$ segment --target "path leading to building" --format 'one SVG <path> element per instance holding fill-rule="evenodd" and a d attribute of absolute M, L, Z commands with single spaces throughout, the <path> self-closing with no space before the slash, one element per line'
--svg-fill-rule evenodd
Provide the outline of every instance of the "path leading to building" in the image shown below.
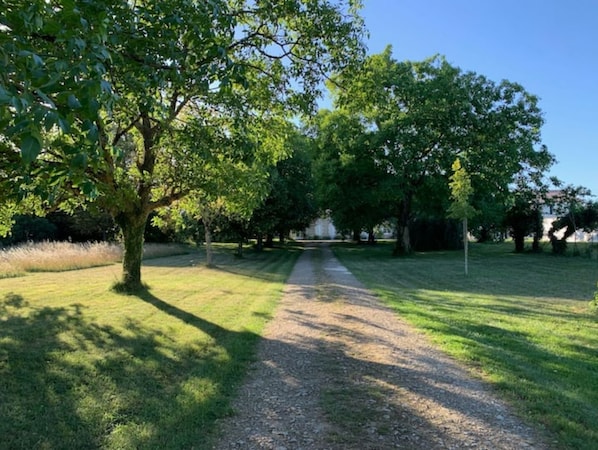
<path fill-rule="evenodd" d="M 222 439 L 214 449 L 272 449 L 276 450 L 375 449 L 546 449 L 534 431 L 523 424 L 479 381 L 471 377 L 464 369 L 430 345 L 426 338 L 402 321 L 359 283 L 355 278 L 333 255 L 327 244 L 308 244 L 289 278 L 282 301 L 274 317 L 268 325 L 255 362 L 233 405 L 235 414 L 222 422 Z"/>

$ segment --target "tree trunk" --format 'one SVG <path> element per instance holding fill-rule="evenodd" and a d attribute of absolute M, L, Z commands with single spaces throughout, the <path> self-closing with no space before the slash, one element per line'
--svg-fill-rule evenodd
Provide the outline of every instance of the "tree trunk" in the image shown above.
<path fill-rule="evenodd" d="M 209 268 L 213 266 L 213 257 L 212 238 L 210 226 L 209 222 L 203 219 L 205 241 L 206 251 L 206 264 Z"/>
<path fill-rule="evenodd" d="M 375 239 L 374 230 L 370 228 L 368 232 L 368 244 L 371 245 L 375 244 L 376 243 Z"/>
<path fill-rule="evenodd" d="M 122 231 L 124 242 L 123 269 L 121 282 L 118 286 L 118 289 L 127 292 L 133 292 L 142 288 L 141 277 L 141 266 L 143 251 L 144 235 L 148 214 L 144 213 L 135 215 L 130 213 L 123 212 L 115 219 Z"/>
<path fill-rule="evenodd" d="M 354 230 L 353 231 L 353 241 L 357 243 L 360 243 L 361 241 L 360 230 L 356 229 Z"/>
<path fill-rule="evenodd" d="M 255 246 L 256 251 L 260 252 L 262 251 L 264 246 L 263 237 L 262 235 L 258 233 L 256 240 L 256 248 Z"/>
<path fill-rule="evenodd" d="M 464 254 L 464 261 L 465 275 L 468 275 L 468 222 L 467 218 L 463 218 L 463 232 Z"/>
<path fill-rule="evenodd" d="M 283 245 L 285 244 L 285 240 L 286 232 L 283 230 L 279 232 L 279 242 L 282 246 Z"/>
<path fill-rule="evenodd" d="M 533 236 L 532 249 L 533 252 L 538 253 L 540 252 L 540 238 L 537 232 L 535 232 Z"/>
<path fill-rule="evenodd" d="M 515 252 L 517 253 L 521 253 L 524 251 L 525 247 L 525 242 L 524 244 L 525 237 L 524 232 L 520 230 L 514 230 L 513 233 L 513 237 L 515 245 Z"/>
<path fill-rule="evenodd" d="M 265 246 L 268 248 L 273 248 L 274 246 L 274 235 L 271 233 L 267 233 L 266 238 Z"/>
<path fill-rule="evenodd" d="M 411 213 L 411 195 L 408 195 L 401 203 L 399 206 L 399 213 L 397 219 L 397 238 L 393 254 L 395 256 L 410 254 L 412 250 L 409 225 Z"/>

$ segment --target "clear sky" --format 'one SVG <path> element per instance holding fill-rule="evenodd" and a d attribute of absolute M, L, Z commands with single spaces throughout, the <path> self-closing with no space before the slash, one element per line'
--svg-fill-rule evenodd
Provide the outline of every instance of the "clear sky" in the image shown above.
<path fill-rule="evenodd" d="M 497 82 L 504 79 L 521 84 L 527 91 L 539 97 L 545 121 L 542 131 L 543 142 L 558 161 L 550 172 L 568 184 L 585 186 L 598 196 L 598 0 L 364 0 L 364 7 L 362 11 L 370 36 L 367 42 L 370 54 L 380 53 L 389 43 L 393 48 L 393 56 L 399 60 L 421 60 L 435 54 L 443 54 L 451 64 L 467 71 L 473 71 Z"/>

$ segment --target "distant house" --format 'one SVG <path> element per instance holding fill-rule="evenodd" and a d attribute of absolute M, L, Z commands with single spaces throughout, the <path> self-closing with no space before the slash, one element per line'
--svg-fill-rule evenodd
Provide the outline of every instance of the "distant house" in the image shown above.
<path fill-rule="evenodd" d="M 558 199 L 562 192 L 559 190 L 552 190 L 548 192 L 547 197 L 550 201 L 543 206 L 541 211 L 543 219 L 543 226 L 544 232 L 543 237 L 544 241 L 549 239 L 548 232 L 552 228 L 552 224 L 562 213 L 562 206 L 558 205 Z M 585 232 L 582 230 L 578 230 L 566 240 L 570 242 L 598 242 L 598 230 L 591 232 Z M 561 238 L 564 233 L 564 229 L 562 229 L 553 234 L 558 238 Z"/>
<path fill-rule="evenodd" d="M 321 217 L 312 222 L 309 227 L 304 230 L 302 237 L 306 239 L 333 239 L 337 238 L 337 231 L 329 215 L 324 217 Z"/>

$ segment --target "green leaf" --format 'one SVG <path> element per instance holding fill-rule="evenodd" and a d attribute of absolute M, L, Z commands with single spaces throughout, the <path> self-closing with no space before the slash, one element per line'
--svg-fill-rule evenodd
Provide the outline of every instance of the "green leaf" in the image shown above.
<path fill-rule="evenodd" d="M 36 136 L 32 134 L 27 134 L 23 139 L 21 143 L 21 153 L 22 159 L 25 164 L 29 164 L 33 162 L 37 157 L 41 151 L 42 146 L 40 139 Z"/>
<path fill-rule="evenodd" d="M 78 169 L 84 169 L 87 165 L 87 154 L 83 152 L 82 153 L 78 153 L 72 160 L 71 165 L 71 167 Z"/>
<path fill-rule="evenodd" d="M 82 106 L 80 102 L 75 95 L 71 94 L 68 96 L 67 103 L 69 108 L 74 109 L 78 109 Z"/>

